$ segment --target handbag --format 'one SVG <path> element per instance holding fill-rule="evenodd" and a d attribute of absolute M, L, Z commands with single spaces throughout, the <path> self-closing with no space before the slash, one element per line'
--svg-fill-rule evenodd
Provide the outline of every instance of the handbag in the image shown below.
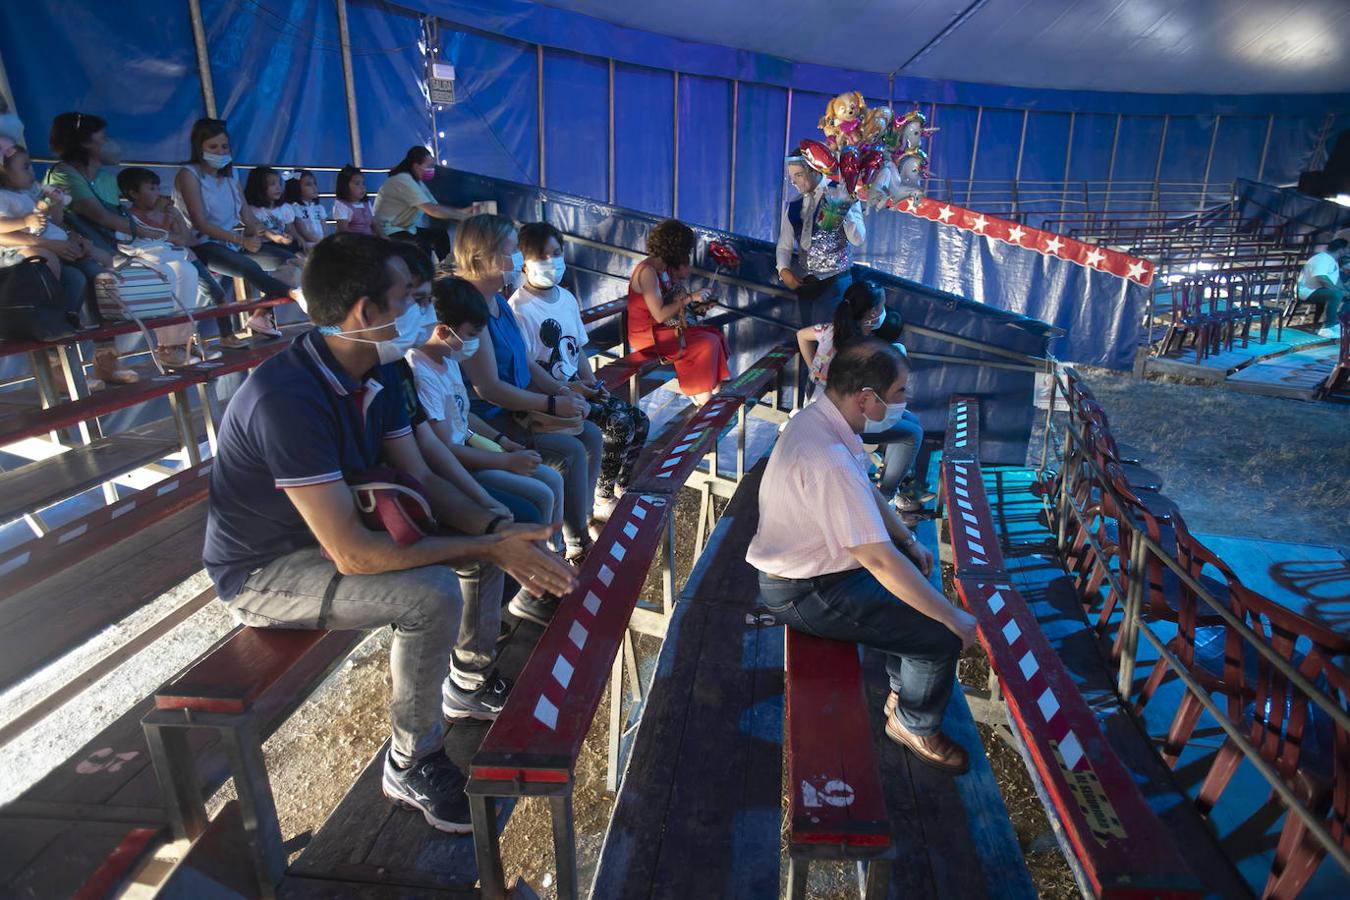
<path fill-rule="evenodd" d="M 65 297 L 59 282 L 43 259 L 31 256 L 15 265 L 0 268 L 0 339 L 17 340 L 55 341 L 71 337 L 75 332 L 76 321 L 67 313 Z"/>
<path fill-rule="evenodd" d="M 372 530 L 386 532 L 401 546 L 411 545 L 421 538 L 438 530 L 438 526 L 429 503 L 423 494 L 423 487 L 409 475 L 389 466 L 377 466 L 355 476 L 347 482 L 353 494 L 357 509 L 365 525 Z"/>
<path fill-rule="evenodd" d="M 584 425 L 584 419 L 581 415 L 569 416 L 560 416 L 542 412 L 530 411 L 516 414 L 517 420 L 532 433 L 549 434 L 547 433 L 578 435 L 582 433 Z"/>
<path fill-rule="evenodd" d="M 98 277 L 94 280 L 99 314 L 109 320 L 130 320 L 139 321 L 173 316 L 180 308 L 168 277 L 143 264 L 126 262 L 112 269 L 111 278 Z"/>

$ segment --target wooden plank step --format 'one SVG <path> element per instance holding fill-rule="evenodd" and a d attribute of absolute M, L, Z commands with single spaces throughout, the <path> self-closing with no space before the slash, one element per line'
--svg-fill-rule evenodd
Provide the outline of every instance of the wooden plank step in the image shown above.
<path fill-rule="evenodd" d="M 0 894 L 8 898 L 93 897 L 111 896 L 108 890 L 96 890 L 103 881 L 91 882 L 92 878 L 124 845 L 137 829 L 123 823 L 94 822 L 76 819 L 12 818 L 0 817 Z M 141 845 L 133 857 L 140 859 L 149 845 Z M 151 828 L 150 837 L 158 833 L 158 828 Z"/>
<path fill-rule="evenodd" d="M 729 606 L 680 601 L 672 615 L 601 851 L 591 896 L 598 898 L 658 897 L 773 897 L 779 894 L 783 699 L 783 629 L 766 619 Z M 754 572 L 744 571 L 747 591 Z"/>
<path fill-rule="evenodd" d="M 107 821 L 161 823 L 164 819 L 160 791 L 146 745 L 141 720 L 153 707 L 153 699 L 147 696 L 14 801 L 0 809 L 0 822 L 16 816 L 53 817 L 82 817 Z M 303 665 L 294 667 L 252 706 L 258 731 L 264 740 L 303 703 L 314 686 L 320 683 L 366 636 L 361 632 L 328 632 L 321 644 L 306 654 Z M 210 729 L 197 729 L 188 733 L 197 768 L 198 783 L 208 796 L 223 783 L 228 773 L 224 748 Z"/>
<path fill-rule="evenodd" d="M 50 458 L 30 463 L 8 472 L 0 473 L 0 523 L 11 521 L 27 513 L 35 512 L 168 456 L 181 448 L 173 419 L 165 420 L 99 439 L 88 445 L 71 449 Z"/>
<path fill-rule="evenodd" d="M 208 460 L 197 466 L 180 471 L 115 503 L 100 507 L 84 517 L 56 527 L 40 538 L 36 538 L 0 553 L 0 597 L 11 597 L 53 575 L 113 546 L 129 534 L 134 534 L 206 498 L 212 461 Z"/>
<path fill-rule="evenodd" d="M 261 888 L 256 877 L 247 841 L 239 801 L 231 799 L 226 803 L 169 874 L 155 895 L 158 900 L 196 900 L 206 897 L 222 900 L 226 898 L 246 898 L 259 896 Z"/>
<path fill-rule="evenodd" d="M 0 601 L 0 689 L 8 688 L 201 570 L 201 553 L 205 530 L 206 504 L 197 504 L 172 515 L 32 587 Z"/>
<path fill-rule="evenodd" d="M 293 865 L 290 876 L 358 883 L 413 891 L 412 896 L 422 896 L 423 890 L 472 890 L 478 877 L 472 835 L 450 835 L 431 828 L 420 813 L 395 806 L 383 796 L 380 785 L 386 741 Z M 498 655 L 497 670 L 510 681 L 516 679 L 523 670 L 544 630 L 529 621 L 520 621 Z M 444 741 L 447 756 L 465 773 L 491 725 L 487 722 L 464 720 L 449 723 Z M 513 798 L 498 799 L 499 828 L 503 827 L 514 806 Z"/>

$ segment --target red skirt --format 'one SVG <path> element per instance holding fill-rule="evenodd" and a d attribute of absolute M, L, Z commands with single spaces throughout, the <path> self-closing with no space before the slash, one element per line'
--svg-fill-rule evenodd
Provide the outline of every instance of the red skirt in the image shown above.
<path fill-rule="evenodd" d="M 687 395 L 710 393 L 730 375 L 728 366 L 729 350 L 726 340 L 720 329 L 709 326 L 691 326 L 684 332 L 685 346 L 681 348 L 677 329 L 655 325 L 650 332 L 654 347 L 662 358 L 674 364 L 681 392 Z"/>

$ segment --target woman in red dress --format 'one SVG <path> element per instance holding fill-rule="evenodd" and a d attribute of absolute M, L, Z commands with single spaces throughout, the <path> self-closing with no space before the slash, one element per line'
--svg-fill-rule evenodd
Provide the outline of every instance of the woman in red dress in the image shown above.
<path fill-rule="evenodd" d="M 697 405 L 705 404 L 719 384 L 730 376 L 727 364 L 729 350 L 722 332 L 715 327 L 699 325 L 686 327 L 683 332 L 671 325 L 663 324 L 679 316 L 686 306 L 703 302 L 710 293 L 706 290 L 691 292 L 671 288 L 688 278 L 695 237 L 691 228 L 675 220 L 664 220 L 653 228 L 646 240 L 648 256 L 634 270 L 630 278 L 627 311 L 628 338 L 632 351 L 654 348 L 664 361 L 673 362 L 681 391 Z"/>

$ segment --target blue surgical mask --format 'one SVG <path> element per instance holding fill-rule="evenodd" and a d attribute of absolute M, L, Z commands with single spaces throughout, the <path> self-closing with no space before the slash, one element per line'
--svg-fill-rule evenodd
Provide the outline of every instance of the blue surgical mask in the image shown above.
<path fill-rule="evenodd" d="M 231 164 L 233 158 L 228 154 L 224 154 L 202 153 L 202 161 L 212 168 L 218 171 Z"/>
<path fill-rule="evenodd" d="M 888 430 L 898 422 L 907 408 L 907 401 L 886 404 L 886 412 L 881 420 L 875 420 L 867 416 L 864 425 L 864 433 L 876 434 Z M 884 394 L 868 387 L 878 399 L 884 398 Z"/>

